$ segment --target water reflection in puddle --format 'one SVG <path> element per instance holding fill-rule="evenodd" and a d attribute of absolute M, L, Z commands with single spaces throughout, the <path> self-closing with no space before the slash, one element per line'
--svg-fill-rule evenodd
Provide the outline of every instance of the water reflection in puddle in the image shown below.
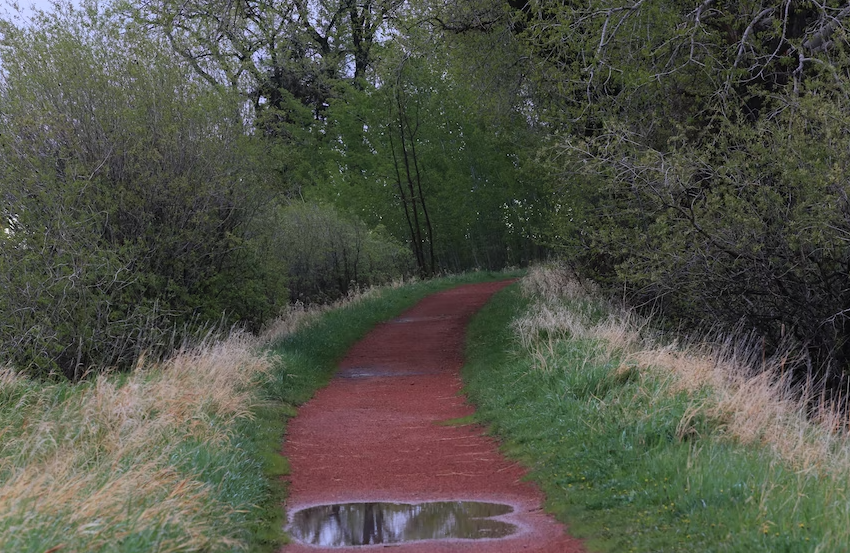
<path fill-rule="evenodd" d="M 392 324 L 419 323 L 424 322 L 433 322 L 453 319 L 457 319 L 458 315 L 439 315 L 435 316 L 429 316 L 407 317 L 399 317 L 388 321 Z"/>
<path fill-rule="evenodd" d="M 299 511 L 294 514 L 290 531 L 293 537 L 302 542 L 317 546 L 334 547 L 376 544 L 390 544 L 425 540 L 502 538 L 516 532 L 516 526 L 498 519 L 491 518 L 511 513 L 514 509 L 508 505 L 490 503 L 457 501 L 414 504 L 382 503 L 354 503 L 318 506 Z"/>
<path fill-rule="evenodd" d="M 439 374 L 438 371 L 414 371 L 398 369 L 375 367 L 349 367 L 342 368 L 336 373 L 339 378 L 353 379 L 372 378 L 404 377 L 430 375 Z"/>

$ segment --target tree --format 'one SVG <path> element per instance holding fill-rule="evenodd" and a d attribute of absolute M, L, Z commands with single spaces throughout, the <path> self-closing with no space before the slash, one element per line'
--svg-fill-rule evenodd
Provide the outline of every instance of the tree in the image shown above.
<path fill-rule="evenodd" d="M 410 233 L 410 242 L 422 277 L 430 276 L 435 272 L 434 240 L 433 229 L 423 188 L 421 160 L 417 154 L 417 143 L 421 138 L 419 134 L 422 122 L 420 118 L 420 105 L 415 105 L 421 98 L 414 89 L 412 99 L 410 92 L 405 90 L 410 85 L 405 80 L 405 66 L 411 58 L 405 56 L 399 65 L 394 83 L 390 87 L 389 122 L 386 131 L 390 146 L 398 194 Z"/>
<path fill-rule="evenodd" d="M 850 370 L 850 342 L 845 291 L 850 278 L 847 268 L 847 188 L 840 176 L 847 153 L 839 137 L 848 130 L 848 51 L 842 30 L 850 9 L 836 2 L 660 2 L 640 0 L 633 2 L 525 3 L 517 13 L 518 28 L 537 62 L 537 114 L 559 133 L 550 141 L 548 167 L 557 181 L 551 237 L 580 268 L 613 288 L 628 291 L 634 303 L 660 309 L 679 328 L 694 328 L 706 324 L 733 328 L 741 324 L 763 337 L 767 348 L 782 348 L 790 341 L 808 353 L 808 360 L 795 367 L 801 379 L 813 373 L 827 379 Z"/>
<path fill-rule="evenodd" d="M 482 52 L 481 44 L 435 39 L 430 25 L 418 14 L 415 27 L 383 48 L 382 61 L 376 68 L 382 86 L 360 90 L 352 89 L 330 103 L 327 116 L 327 176 L 311 193 L 335 204 L 353 209 L 370 224 L 382 224 L 398 238 L 408 241 L 422 275 L 440 269 L 458 270 L 473 267 L 497 268 L 509 263 L 525 263 L 539 254 L 531 244 L 538 218 L 539 182 L 525 178 L 523 168 L 533 154 L 538 134 L 521 111 L 515 66 L 510 63 L 510 42 L 484 51 L 505 65 L 490 62 L 474 52 Z M 496 79 L 499 86 L 511 86 L 511 93 L 496 89 Z"/>
<path fill-rule="evenodd" d="M 431 1 L 371 0 L 362 3 L 345 0 L 215 3 L 150 1 L 128 10 L 146 28 L 159 31 L 204 80 L 238 90 L 251 99 L 255 125 L 277 148 L 276 164 L 282 179 L 293 184 L 301 195 L 332 201 L 337 205 L 365 209 L 357 201 L 371 195 L 369 210 L 381 206 L 381 212 L 357 213 L 372 225 L 384 225 L 410 246 L 422 275 L 430 275 L 441 266 L 495 265 L 531 251 L 523 245 L 507 256 L 498 252 L 502 247 L 499 227 L 511 224 L 520 242 L 527 241 L 529 233 L 498 217 L 529 203 L 510 199 L 495 207 L 495 211 L 472 216 L 496 232 L 492 237 L 450 221 L 440 225 L 459 239 L 441 242 L 435 220 L 441 216 L 429 197 L 442 192 L 471 178 L 479 180 L 480 167 L 470 167 L 459 182 L 438 184 L 439 176 L 432 165 L 442 165 L 426 130 L 445 131 L 443 107 L 435 99 L 438 94 L 454 95 L 463 77 L 457 72 L 461 65 L 447 49 L 435 57 L 432 52 L 451 36 L 458 37 L 463 22 L 473 18 L 477 23 L 465 27 L 488 27 L 482 21 L 500 21 L 496 50 L 485 44 L 483 51 L 496 58 L 495 52 L 507 52 L 517 44 L 506 30 L 510 13 L 491 0 L 445 5 Z M 348 190 L 344 193 L 331 182 L 356 182 L 364 178 L 377 179 L 376 185 L 364 183 L 359 188 L 378 191 L 377 195 Z M 481 88 L 466 108 L 482 114 L 482 98 L 499 87 Z M 345 175 L 360 163 L 379 168 L 377 174 Z M 473 244 L 486 255 L 473 252 L 474 262 L 455 250 Z M 487 81 L 516 72 L 502 65 L 498 73 L 480 74 Z M 498 107 L 515 114 L 517 94 Z M 387 182 L 392 192 L 390 205 L 376 199 L 387 195 Z M 441 64 L 454 64 L 451 76 L 442 74 Z M 361 121 L 359 127 L 340 122 L 349 117 Z M 372 154 L 384 158 L 381 163 L 363 161 Z M 379 148 L 365 154 L 366 143 Z M 433 90 L 428 87 L 442 80 L 446 82 Z M 477 50 L 465 47 L 465 55 Z M 415 74 L 422 69 L 428 78 Z M 515 85 L 513 74 L 506 82 Z M 460 39 L 451 47 L 460 49 Z M 502 160 L 510 154 L 498 152 Z"/>
<path fill-rule="evenodd" d="M 274 313 L 285 286 L 258 247 L 257 228 L 251 223 L 270 198 L 264 176 L 240 112 L 238 100 L 202 82 L 174 60 L 163 44 L 126 28 L 113 15 L 88 4 L 80 11 L 67 4 L 52 13 L 40 13 L 24 28 L 3 22 L 0 52 L 4 73 L 0 88 L 0 205 L 5 230 L 0 241 L 0 279 L 5 292 L 0 302 L 0 346 L 11 363 L 23 369 L 78 378 L 92 367 L 130 366 L 141 352 L 160 353 L 196 326 L 214 324 L 223 318 L 256 327 Z"/>
<path fill-rule="evenodd" d="M 259 0 L 217 0 L 213 2 L 187 2 L 171 0 L 146 0 L 138 4 L 128 4 L 127 9 L 139 22 L 162 33 L 176 52 L 189 62 L 198 74 L 208 82 L 227 86 L 249 97 L 257 111 L 268 109 L 288 121 L 293 99 L 308 107 L 319 118 L 339 81 L 348 79 L 361 87 L 374 61 L 374 45 L 390 20 L 403 4 L 402 0 L 290 0 L 279 1 Z"/>

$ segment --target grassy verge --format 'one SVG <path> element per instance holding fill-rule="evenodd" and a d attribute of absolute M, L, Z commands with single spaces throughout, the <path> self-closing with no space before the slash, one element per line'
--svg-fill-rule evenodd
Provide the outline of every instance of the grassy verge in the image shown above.
<path fill-rule="evenodd" d="M 850 538 L 848 438 L 827 414 L 813 421 L 803 416 L 803 406 L 791 400 L 780 378 L 727 366 L 748 356 L 738 347 L 688 349 L 648 344 L 628 316 L 570 285 L 560 294 L 526 283 L 524 295 L 518 285 L 505 290 L 481 311 L 470 327 L 467 365 L 464 371 L 468 395 L 478 407 L 477 417 L 502 439 L 505 451 L 531 468 L 531 477 L 545 490 L 548 508 L 594 551 L 638 552 L 681 551 L 767 552 L 846 551 Z"/>
<path fill-rule="evenodd" d="M 335 372 L 338 363 L 349 348 L 377 324 L 396 316 L 428 295 L 463 284 L 496 280 L 517 276 L 521 274 L 478 272 L 419 282 L 401 287 L 380 289 L 315 317 L 296 332 L 282 332 L 281 338 L 270 338 L 270 349 L 275 361 L 275 369 L 262 389 L 267 401 L 262 423 L 245 428 L 246 435 L 264 451 L 264 457 L 273 461 L 272 466 L 281 469 L 270 474 L 277 476 L 286 474 L 286 461 L 276 454 L 282 443 L 287 420 L 295 414 L 295 407 L 307 401 L 318 389 L 327 384 Z M 276 545 L 286 539 L 283 530 L 285 514 L 280 506 L 286 496 L 280 480 L 271 479 L 272 490 L 264 502 L 264 514 L 258 518 L 264 528 L 257 535 L 267 537 L 266 546 Z"/>
<path fill-rule="evenodd" d="M 280 475 L 287 473 L 286 461 L 278 453 L 286 419 L 330 377 L 341 354 L 376 323 L 397 314 L 429 293 L 461 283 L 505 277 L 500 275 L 482 273 L 369 292 L 322 313 L 293 310 L 262 338 L 236 333 L 228 337 L 218 337 L 154 366 L 140 359 L 137 370 L 127 374 L 103 375 L 79 384 L 30 380 L 8 368 L 0 368 L 0 552 L 84 552 L 271 551 L 283 540 Z"/>
<path fill-rule="evenodd" d="M 219 551 L 235 549 L 248 538 L 245 528 L 252 494 L 258 489 L 252 477 L 259 466 L 232 437 L 235 423 L 247 417 L 253 404 L 251 384 L 271 369 L 267 359 L 254 353 L 254 338 L 236 333 L 226 339 L 180 353 L 158 367 L 141 367 L 131 374 L 104 376 L 76 385 L 65 382 L 51 383 L 29 380 L 8 369 L 0 371 L 0 551 L 44 552 L 49 551 Z"/>

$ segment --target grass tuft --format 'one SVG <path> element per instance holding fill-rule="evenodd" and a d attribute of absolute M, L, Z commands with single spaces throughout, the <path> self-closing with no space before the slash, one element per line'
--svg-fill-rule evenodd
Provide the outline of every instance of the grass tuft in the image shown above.
<path fill-rule="evenodd" d="M 20 377 L 6 370 L 0 380 L 0 435 L 0 551 L 42 551 L 61 546 L 64 551 L 133 550 L 178 551 L 190 550 L 229 551 L 244 545 L 240 509 L 247 507 L 222 501 L 219 487 L 227 485 L 227 475 L 203 473 L 205 466 L 199 456 L 214 447 L 223 458 L 240 454 L 230 441 L 234 421 L 250 417 L 254 402 L 250 385 L 271 369 L 268 357 L 256 353 L 252 338 L 236 332 L 227 339 L 180 352 L 162 365 L 143 367 L 129 375 L 101 376 L 79 385 L 64 383 L 45 384 Z"/>

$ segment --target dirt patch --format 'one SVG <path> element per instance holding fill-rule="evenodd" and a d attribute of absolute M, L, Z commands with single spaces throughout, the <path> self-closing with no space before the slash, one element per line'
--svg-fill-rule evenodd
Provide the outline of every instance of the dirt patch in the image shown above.
<path fill-rule="evenodd" d="M 495 292 L 510 283 L 502 282 L 463 286 L 430 296 L 398 318 L 380 325 L 352 348 L 340 366 L 338 377 L 299 410 L 298 416 L 290 423 L 284 450 L 292 468 L 287 510 L 291 512 L 318 505 L 357 502 L 417 503 L 443 501 L 479 501 L 510 504 L 515 511 L 504 518 L 519 528 L 516 534 L 495 540 L 432 541 L 393 545 L 394 549 L 408 553 L 474 552 L 495 553 L 521 552 L 568 553 L 583 551 L 579 541 L 566 535 L 564 527 L 541 510 L 542 493 L 523 479 L 525 470 L 501 456 L 494 440 L 485 435 L 480 425 L 448 426 L 438 423 L 471 415 L 473 410 L 460 394 L 465 329 L 470 318 Z M 286 553 L 315 552 L 321 548 L 293 543 L 281 549 Z M 332 548 L 340 553 L 383 547 L 375 546 Z"/>

